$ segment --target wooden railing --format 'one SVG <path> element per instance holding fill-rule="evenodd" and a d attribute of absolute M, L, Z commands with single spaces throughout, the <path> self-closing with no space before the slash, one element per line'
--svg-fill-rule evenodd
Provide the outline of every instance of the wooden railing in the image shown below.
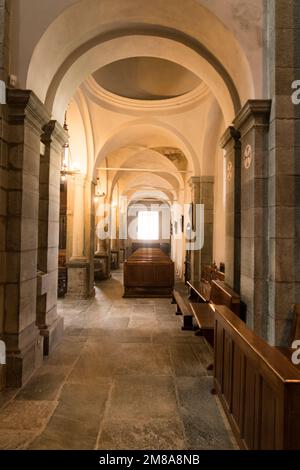
<path fill-rule="evenodd" d="M 249 329 L 245 323 L 224 306 L 216 306 L 215 317 L 215 355 L 214 374 L 215 388 L 230 422 L 231 426 L 241 448 L 245 449 L 266 450 L 283 450 L 300 449 L 300 370 L 276 348 L 269 345 Z"/>

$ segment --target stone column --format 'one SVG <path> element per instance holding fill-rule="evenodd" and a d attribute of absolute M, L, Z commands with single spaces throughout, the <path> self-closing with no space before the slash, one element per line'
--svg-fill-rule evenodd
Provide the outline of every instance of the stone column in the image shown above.
<path fill-rule="evenodd" d="M 40 366 L 43 356 L 43 340 L 36 325 L 37 269 L 39 209 L 40 137 L 42 133 L 42 128 L 49 120 L 49 116 L 43 105 L 31 91 L 8 90 L 7 99 L 9 146 L 8 159 L 9 163 L 8 172 L 8 187 L 6 242 L 7 261 L 5 295 L 4 326 L 3 336 L 7 349 L 7 385 L 19 387 L 24 383 L 35 369 Z"/>
<path fill-rule="evenodd" d="M 189 182 L 191 188 L 192 198 L 195 214 L 196 212 L 196 204 L 204 204 L 204 245 L 201 250 L 196 250 L 191 252 L 191 256 L 192 280 L 200 280 L 204 266 L 213 262 L 213 215 L 214 193 L 214 176 L 203 176 L 201 177 L 192 177 Z M 196 230 L 197 226 L 193 226 L 193 230 Z"/>
<path fill-rule="evenodd" d="M 241 169 L 241 163 L 240 133 L 230 126 L 221 138 L 221 145 L 225 152 L 226 166 L 226 233 L 225 256 L 225 279 L 227 284 L 239 293 L 240 291 L 240 262 L 241 258 L 240 249 L 240 201 L 241 187 L 240 189 L 241 179 L 240 175 Z"/>
<path fill-rule="evenodd" d="M 213 237 L 214 203 L 214 176 L 201 176 L 200 179 L 200 203 L 204 205 L 204 245 L 201 251 L 201 270 L 202 272 L 205 265 L 212 264 L 213 260 Z"/>
<path fill-rule="evenodd" d="M 190 255 L 190 275 L 192 280 L 197 281 L 201 280 L 201 250 L 191 250 Z M 191 189 L 191 202 L 194 206 L 194 211 L 197 204 L 200 204 L 200 177 L 193 177 L 188 181 Z M 181 226 L 179 229 L 181 230 Z"/>
<path fill-rule="evenodd" d="M 72 251 L 71 262 L 84 262 L 88 259 L 85 254 L 85 235 L 84 223 L 85 217 L 85 196 L 84 192 L 85 180 L 85 175 L 80 174 L 74 176 L 74 198 L 73 221 L 73 232 Z"/>
<path fill-rule="evenodd" d="M 267 189 L 268 181 L 268 139 L 270 108 L 271 104 L 269 100 L 252 100 L 247 102 L 238 114 L 234 121 L 234 125 L 241 136 L 241 224 L 241 292 L 242 300 L 247 304 L 247 324 L 259 335 L 266 338 L 267 334 L 268 288 L 268 251 L 267 247 L 268 227 L 268 193 Z"/>
<path fill-rule="evenodd" d="M 85 229 L 86 216 L 85 211 L 85 204 L 87 204 L 85 193 L 85 175 L 80 174 L 73 177 L 74 184 L 73 191 L 73 206 L 72 229 L 72 253 L 68 263 L 68 297 L 86 299 L 91 295 L 90 288 L 90 266 L 86 250 Z"/>
<path fill-rule="evenodd" d="M 270 40 L 267 45 L 267 50 L 269 78 L 269 93 L 272 100 L 269 140 L 269 290 L 268 339 L 271 344 L 282 345 L 288 345 L 292 319 L 291 304 L 300 302 L 300 181 L 300 161 L 299 157 L 300 141 L 300 105 L 293 104 L 291 97 L 293 91 L 292 86 L 293 80 L 300 80 L 300 53 L 299 0 L 271 0 L 267 2 L 269 23 L 268 28 Z"/>
<path fill-rule="evenodd" d="M 8 138 L 8 127 L 6 119 L 5 106 L 0 106 L 0 263 L 1 267 L 0 272 L 0 340 L 4 340 L 4 332 L 5 296 L 6 274 L 6 232 L 7 220 L 8 180 L 8 149 L 9 145 Z M 5 387 L 6 366 L 0 364 L 0 390 Z"/>
<path fill-rule="evenodd" d="M 0 0 L 0 80 L 7 82 L 9 66 L 9 53 L 10 33 L 9 28 L 10 20 L 11 0 Z"/>
<path fill-rule="evenodd" d="M 59 232 L 60 185 L 60 175 L 61 155 L 62 147 L 66 140 L 66 136 L 64 131 L 60 125 L 55 121 L 51 121 L 43 130 L 42 141 L 44 145 L 44 151 L 41 157 L 40 181 L 39 223 L 38 284 L 37 311 L 37 324 L 44 339 L 44 354 L 49 355 L 63 334 L 63 318 L 57 315 L 58 258 Z"/>

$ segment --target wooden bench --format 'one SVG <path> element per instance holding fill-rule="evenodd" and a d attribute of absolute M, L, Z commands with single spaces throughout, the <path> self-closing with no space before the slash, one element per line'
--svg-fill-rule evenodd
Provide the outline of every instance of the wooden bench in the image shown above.
<path fill-rule="evenodd" d="M 234 313 L 238 316 L 240 316 L 240 296 L 236 293 L 222 281 L 212 281 L 210 293 L 210 298 L 205 301 L 198 289 L 201 283 L 188 283 L 190 287 L 198 296 L 196 297 L 197 301 L 190 302 L 183 298 L 179 292 L 175 290 L 173 292 L 173 298 L 177 306 L 177 315 L 183 314 L 183 325 L 182 330 L 196 330 L 196 335 L 203 335 L 208 342 L 213 346 L 214 344 L 214 309 L 216 305 L 224 305 L 230 309 Z M 195 318 L 196 324 L 196 328 L 194 327 L 193 318 Z"/>
<path fill-rule="evenodd" d="M 209 303 L 189 303 L 190 307 L 199 328 L 196 334 L 204 337 L 213 348 L 214 342 L 214 306 Z"/>
<path fill-rule="evenodd" d="M 212 283 L 214 281 L 220 281 L 224 282 L 225 278 L 225 274 L 217 269 L 217 266 L 213 264 L 214 265 L 208 265 L 204 266 L 201 276 L 201 281 L 187 281 L 187 285 L 189 286 L 190 292 L 190 300 L 194 301 L 194 300 L 203 302 L 207 302 L 210 300 Z"/>
<path fill-rule="evenodd" d="M 211 290 L 211 285 L 212 284 L 207 281 L 188 281 L 187 284 L 189 288 L 190 291 L 189 300 L 195 302 L 207 302 L 210 300 Z"/>
<path fill-rule="evenodd" d="M 182 315 L 183 317 L 183 323 L 182 330 L 184 331 L 189 330 L 193 330 L 194 329 L 193 320 L 193 313 L 191 310 L 190 304 L 189 304 L 188 300 L 183 297 L 180 292 L 175 289 L 174 289 L 172 294 L 173 298 L 173 303 L 176 303 L 177 306 L 176 315 Z"/>

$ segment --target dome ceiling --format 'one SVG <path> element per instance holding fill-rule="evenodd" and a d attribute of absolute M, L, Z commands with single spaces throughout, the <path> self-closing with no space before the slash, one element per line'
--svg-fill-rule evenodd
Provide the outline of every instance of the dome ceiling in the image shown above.
<path fill-rule="evenodd" d="M 185 94 L 195 89 L 201 82 L 199 78 L 187 69 L 173 62 L 163 59 L 148 57 L 135 57 L 113 62 L 100 69 L 93 74 L 94 78 L 99 85 L 106 90 L 117 95 L 127 98 L 141 100 L 158 100 L 174 98 Z"/>

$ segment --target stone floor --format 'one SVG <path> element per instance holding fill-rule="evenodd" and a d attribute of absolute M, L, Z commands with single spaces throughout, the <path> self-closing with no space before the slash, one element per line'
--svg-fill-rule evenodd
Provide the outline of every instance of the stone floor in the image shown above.
<path fill-rule="evenodd" d="M 151 449 L 156 450 L 165 449 L 232 449 L 236 446 L 217 398 L 210 393 L 212 386 L 212 377 L 207 375 L 206 367 L 211 361 L 211 352 L 204 340 L 190 332 L 181 332 L 181 318 L 174 315 L 175 309 L 168 299 L 122 299 L 122 273 L 116 271 L 112 279 L 102 283 L 96 291 L 96 298 L 88 301 L 61 301 L 59 307 L 60 313 L 65 319 L 65 337 L 52 355 L 21 390 L 8 390 L 1 395 L 2 405 L 0 412 L 0 449 Z"/>

